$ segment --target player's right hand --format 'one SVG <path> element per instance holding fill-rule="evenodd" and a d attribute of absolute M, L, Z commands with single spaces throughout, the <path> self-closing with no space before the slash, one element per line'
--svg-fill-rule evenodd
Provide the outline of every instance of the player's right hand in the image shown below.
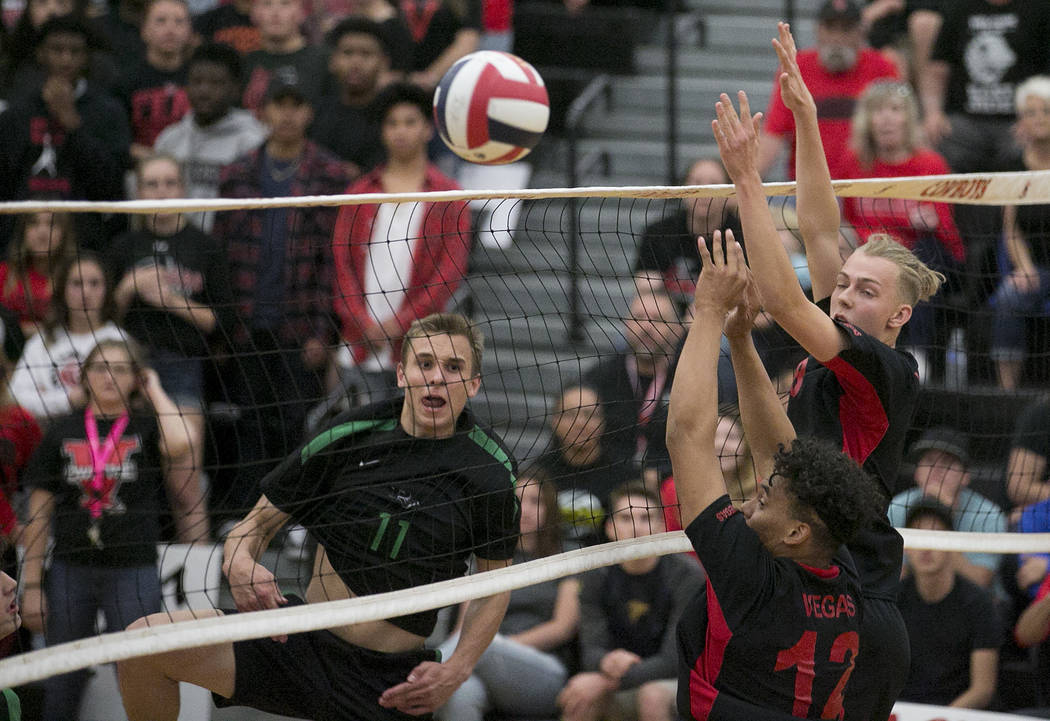
<path fill-rule="evenodd" d="M 277 608 L 287 603 L 287 599 L 282 594 L 274 576 L 268 569 L 260 564 L 253 562 L 249 565 L 235 565 L 231 567 L 228 579 L 231 590 L 238 611 L 247 612 Z"/>

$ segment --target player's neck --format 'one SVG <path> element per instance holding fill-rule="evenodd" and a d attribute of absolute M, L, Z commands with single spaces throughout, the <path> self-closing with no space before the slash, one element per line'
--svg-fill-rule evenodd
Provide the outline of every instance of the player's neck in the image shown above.
<path fill-rule="evenodd" d="M 947 566 L 943 569 L 934 573 L 922 574 L 915 574 L 916 589 L 920 597 L 926 603 L 937 603 L 944 599 L 952 590 L 955 584 L 955 573 L 953 569 Z"/>
<path fill-rule="evenodd" d="M 266 146 L 266 151 L 270 158 L 275 160 L 286 161 L 297 160 L 302 154 L 306 144 L 306 137 L 298 137 L 294 139 L 286 140 L 281 140 L 271 137 Z"/>

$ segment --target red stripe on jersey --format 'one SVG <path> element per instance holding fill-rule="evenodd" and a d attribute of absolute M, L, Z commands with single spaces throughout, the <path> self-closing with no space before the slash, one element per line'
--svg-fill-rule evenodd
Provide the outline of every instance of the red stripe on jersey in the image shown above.
<path fill-rule="evenodd" d="M 888 416 L 874 386 L 860 371 L 838 356 L 823 364 L 833 372 L 843 391 L 839 404 L 839 420 L 843 436 L 843 452 L 859 464 L 863 464 L 885 436 L 889 426 Z"/>
<path fill-rule="evenodd" d="M 719 693 L 714 684 L 720 673 L 726 649 L 733 635 L 726 621 L 716 594 L 708 578 L 706 582 L 708 624 L 706 632 L 704 649 L 690 673 L 689 686 L 690 712 L 696 721 L 706 721 Z"/>
<path fill-rule="evenodd" d="M 799 566 L 810 573 L 824 579 L 832 579 L 837 578 L 840 572 L 840 567 L 833 565 L 826 568 L 819 568 L 800 563 L 798 563 Z"/>

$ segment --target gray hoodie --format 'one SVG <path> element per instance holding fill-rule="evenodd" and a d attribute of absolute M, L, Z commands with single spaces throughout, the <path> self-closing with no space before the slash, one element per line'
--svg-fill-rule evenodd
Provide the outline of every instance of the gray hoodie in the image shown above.
<path fill-rule="evenodd" d="M 182 163 L 187 183 L 187 190 L 189 198 L 217 198 L 222 168 L 260 145 L 267 137 L 268 131 L 248 110 L 234 108 L 226 116 L 207 127 L 199 127 L 194 120 L 194 115 L 191 111 L 178 122 L 166 128 L 159 136 L 154 146 L 155 151 L 172 155 Z M 204 232 L 210 232 L 215 213 L 210 213 L 194 214 L 194 219 Z"/>

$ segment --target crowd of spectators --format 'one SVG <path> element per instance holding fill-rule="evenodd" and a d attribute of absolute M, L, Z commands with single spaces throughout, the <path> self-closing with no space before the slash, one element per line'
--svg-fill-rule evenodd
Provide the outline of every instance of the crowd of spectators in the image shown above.
<path fill-rule="evenodd" d="M 54 642 L 91 633 L 92 622 L 70 614 L 68 586 L 99 584 L 76 577 L 77 553 L 68 553 L 45 582 L 42 539 L 49 527 L 72 543 L 63 514 L 83 512 L 55 481 L 67 462 L 52 442 L 106 391 L 87 375 L 99 354 L 148 374 L 125 379 L 156 414 L 142 424 L 142 478 L 168 494 L 175 525 L 167 540 L 217 540 L 226 517 L 252 505 L 265 470 L 297 446 L 312 407 L 347 374 L 365 375 L 391 393 L 401 337 L 412 320 L 447 307 L 466 273 L 473 229 L 466 202 L 318 207 L 305 214 L 286 207 L 146 215 L 134 223 L 119 215 L 34 213 L 0 221 L 0 292 L 5 353 L 0 369 L 0 535 L 17 541 L 22 530 L 14 501 L 20 482 L 34 489 L 36 516 L 21 519 L 34 530 L 32 631 L 66 616 L 47 633 Z M 78 2 L 32 0 L 4 44 L 0 84 L 0 199 L 244 198 L 446 190 L 459 187 L 434 161 L 428 94 L 451 63 L 479 46 L 509 48 L 510 2 L 238 0 L 221 5 L 181 0 L 116 3 L 108 10 Z M 798 57 L 817 100 L 833 177 L 898 177 L 956 171 L 1050 169 L 1050 7 L 1035 0 L 978 0 L 957 3 L 829 0 L 819 12 L 816 48 Z M 692 198 L 643 235 L 619 350 L 558 386 L 548 418 L 551 441 L 522 484 L 522 562 L 585 544 L 679 528 L 664 438 L 668 396 L 700 261 L 694 238 L 730 227 L 747 249 L 733 203 Z M 623 717 L 669 718 L 673 707 L 674 617 L 703 580 L 695 561 L 676 558 L 632 563 L 522 592 L 489 651 L 444 712 L 446 718 L 480 718 L 493 711 L 587 719 L 612 708 Z M 995 625 L 952 622 L 995 617 L 1016 630 L 1009 646 L 1050 648 L 1050 555 L 934 554 L 910 553 L 901 606 L 914 629 L 912 699 L 984 707 L 992 705 L 1002 636 Z M 1047 532 L 1050 528 L 1050 406 L 1043 400 L 1021 416 L 1000 478 L 1009 509 L 969 488 L 973 469 L 966 435 L 949 428 L 926 429 L 910 451 L 915 473 L 889 507 L 894 525 L 949 530 Z M 989 300 L 996 314 L 990 349 L 1002 390 L 1020 387 L 1030 346 L 1026 316 L 1046 313 L 1050 275 L 1044 205 L 1003 211 L 998 280 Z M 855 199 L 843 206 L 851 243 L 887 231 L 950 278 L 944 295 L 962 291 L 977 239 L 946 204 Z M 731 366 L 718 367 L 725 412 L 719 423 L 719 453 L 736 503 L 750 497 L 757 481 L 735 412 Z M 916 311 L 904 343 L 920 357 L 943 344 L 945 296 Z M 760 318 L 759 347 L 770 374 L 786 380 L 800 354 L 779 329 Z M 767 167 L 792 141 L 791 116 L 774 92 L 761 152 Z M 208 406 L 232 407 L 236 444 L 206 450 Z M 684 180 L 689 185 L 727 182 L 720 162 L 699 158 Z M 81 678 L 52 694 L 55 718 L 72 719 Z M 74 605 L 111 612 L 117 602 L 101 592 Z M 784 232 L 789 252 L 798 254 L 797 239 Z M 587 2 L 565 5 L 575 15 Z"/>

